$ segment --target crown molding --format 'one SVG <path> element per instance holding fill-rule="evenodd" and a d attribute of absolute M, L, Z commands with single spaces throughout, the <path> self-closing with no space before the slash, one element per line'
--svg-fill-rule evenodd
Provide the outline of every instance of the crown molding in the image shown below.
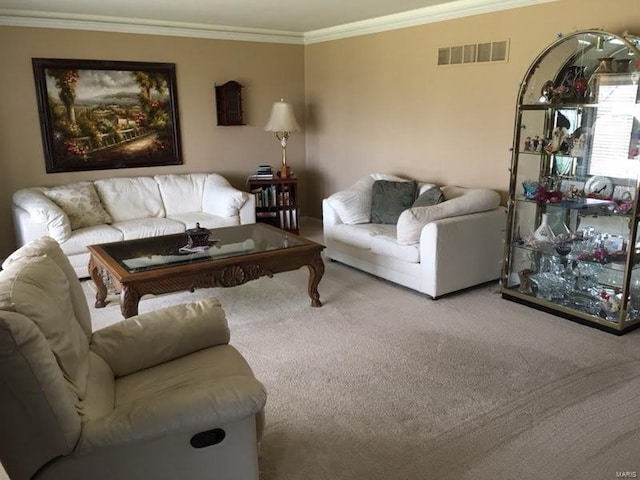
<path fill-rule="evenodd" d="M 476 15 L 540 4 L 556 2 L 560 0 L 460 0 L 446 3 L 371 19 L 308 32 L 304 33 L 304 44 L 311 44 L 352 37 L 387 31 Z"/>
<path fill-rule="evenodd" d="M 9 26 L 97 31 L 140 34 L 201 38 L 272 43 L 298 44 L 302 45 L 304 41 L 303 33 L 298 32 L 234 27 L 192 23 L 161 21 L 115 17 L 28 11 L 0 9 L 0 25 Z"/>
<path fill-rule="evenodd" d="M 455 1 L 414 10 L 302 33 L 298 32 L 237 27 L 192 23 L 91 15 L 65 14 L 37 11 L 0 9 L 0 25 L 25 27 L 82 30 L 200 38 L 227 40 L 305 45 L 364 35 L 498 11 L 546 3 L 556 2 L 561 0 L 458 0 Z"/>

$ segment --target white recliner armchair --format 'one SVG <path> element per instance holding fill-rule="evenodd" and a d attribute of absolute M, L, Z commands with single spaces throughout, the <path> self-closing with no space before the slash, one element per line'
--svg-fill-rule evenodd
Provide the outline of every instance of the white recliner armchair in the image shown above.
<path fill-rule="evenodd" d="M 258 478 L 257 449 L 263 425 L 266 392 L 240 353 L 229 344 L 229 331 L 224 312 L 216 299 L 178 305 L 133 317 L 92 333 L 90 314 L 81 285 L 67 258 L 53 239 L 46 237 L 29 243 L 12 254 L 3 264 L 0 273 L 0 460 L 11 479 L 212 479 L 245 480 Z"/>

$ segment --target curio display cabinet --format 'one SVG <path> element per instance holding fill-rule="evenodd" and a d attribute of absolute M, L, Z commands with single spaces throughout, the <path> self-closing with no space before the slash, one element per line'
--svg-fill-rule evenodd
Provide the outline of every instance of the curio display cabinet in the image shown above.
<path fill-rule="evenodd" d="M 616 334 L 621 334 L 640 326 L 640 239 L 638 233 L 640 161 L 640 107 L 638 87 L 640 75 L 640 38 L 589 29 L 562 36 L 543 51 L 533 62 L 526 73 L 518 94 L 509 190 L 507 226 L 501 288 L 503 298 L 514 301 Z"/>

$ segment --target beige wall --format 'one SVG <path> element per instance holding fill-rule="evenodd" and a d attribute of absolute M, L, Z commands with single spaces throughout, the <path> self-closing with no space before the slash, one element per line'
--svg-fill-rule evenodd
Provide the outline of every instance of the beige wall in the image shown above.
<path fill-rule="evenodd" d="M 552 3 L 307 46 L 305 52 L 307 119 L 307 168 L 309 215 L 321 216 L 320 199 L 350 184 L 367 173 L 384 172 L 408 176 L 441 184 L 490 187 L 504 192 L 508 188 L 510 153 L 513 131 L 516 95 L 526 70 L 535 57 L 561 33 L 569 33 L 579 29 L 600 28 L 618 33 L 628 30 L 632 33 L 640 33 L 640 3 L 636 0 L 564 0 Z M 437 67 L 437 47 L 510 39 L 510 57 L 507 63 L 475 64 Z"/>
<path fill-rule="evenodd" d="M 216 172 L 226 176 L 237 188 L 244 188 L 246 178 L 258 164 L 268 163 L 277 166 L 281 158 L 281 147 L 272 134 L 263 130 L 269 115 L 272 103 L 283 97 L 293 105 L 299 120 L 304 128 L 304 50 L 303 46 L 93 32 L 11 27 L 0 27 L 1 68 L 0 73 L 0 187 L 0 260 L 12 251 L 15 245 L 10 207 L 11 194 L 18 188 L 37 185 L 48 186 L 74 181 L 117 176 L 152 175 L 158 173 L 199 172 Z M 179 112 L 184 165 L 177 166 L 46 174 L 41 139 L 31 61 L 32 57 L 169 62 L 176 64 Z M 243 93 L 247 126 L 217 127 L 214 86 L 235 79 L 245 86 Z M 305 137 L 295 133 L 289 140 L 287 160 L 294 170 L 304 174 Z"/>
<path fill-rule="evenodd" d="M 301 46 L 13 27 L 0 27 L 2 62 L 0 73 L 0 224 L 0 259 L 15 247 L 10 214 L 10 193 L 23 186 L 59 184 L 84 179 L 161 173 L 211 171 L 225 175 L 236 187 L 244 187 L 244 180 L 258 163 L 279 164 L 280 154 L 276 140 L 263 130 L 272 102 L 282 96 L 292 103 L 305 130 L 290 137 L 288 159 L 301 178 L 302 214 L 321 217 L 321 199 L 370 172 L 388 172 L 440 183 L 491 187 L 503 192 L 507 189 L 516 95 L 525 71 L 537 54 L 561 34 L 585 28 L 602 28 L 610 31 L 640 33 L 640 4 L 635 0 L 563 0 L 553 3 L 318 44 Z M 31 63 L 32 57 L 132 60 L 176 63 L 184 164 L 180 166 L 51 174 L 45 173 Z M 510 59 L 505 63 L 436 67 L 437 47 L 510 39 Z M 245 110 L 248 127 L 216 127 L 213 85 L 235 79 L 245 85 Z"/>

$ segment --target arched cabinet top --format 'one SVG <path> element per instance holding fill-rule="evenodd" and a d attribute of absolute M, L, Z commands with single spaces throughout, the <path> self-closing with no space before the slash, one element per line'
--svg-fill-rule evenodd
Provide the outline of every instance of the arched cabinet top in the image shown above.
<path fill-rule="evenodd" d="M 596 93 L 597 79 L 602 76 L 613 77 L 623 77 L 628 81 L 638 81 L 640 56 L 640 37 L 625 34 L 619 35 L 599 30 L 582 30 L 560 37 L 539 54 L 527 70 L 520 89 L 518 100 L 520 105 L 531 105 L 549 103 L 591 103 Z"/>

